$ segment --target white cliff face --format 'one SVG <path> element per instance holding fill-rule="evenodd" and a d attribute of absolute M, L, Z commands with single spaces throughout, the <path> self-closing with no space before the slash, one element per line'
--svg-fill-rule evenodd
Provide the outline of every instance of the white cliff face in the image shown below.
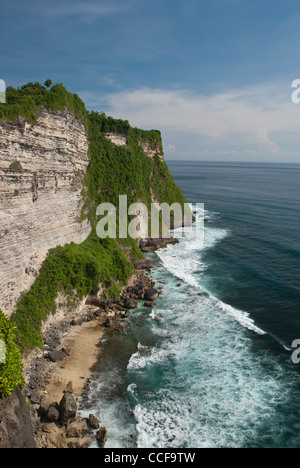
<path fill-rule="evenodd" d="M 117 146 L 127 146 L 127 136 L 123 134 L 117 133 L 107 133 L 105 136 L 114 144 Z"/>
<path fill-rule="evenodd" d="M 155 148 L 152 148 L 149 142 L 147 141 L 142 141 L 142 139 L 139 143 L 139 144 L 147 155 L 152 159 L 153 159 L 156 157 L 157 157 L 162 161 L 164 161 L 164 157 L 160 146 L 159 144 L 156 144 Z"/>
<path fill-rule="evenodd" d="M 20 293 L 30 288 L 49 249 L 72 242 L 81 243 L 86 239 L 92 229 L 87 222 L 80 223 L 81 206 L 82 176 L 88 167 L 88 142 L 83 122 L 68 111 L 49 111 L 43 110 L 40 114 L 37 123 L 30 123 L 21 118 L 17 121 L 0 122 L 0 308 L 9 316 L 13 311 Z M 18 170 L 13 170 L 9 167 L 16 160 L 20 165 Z"/>

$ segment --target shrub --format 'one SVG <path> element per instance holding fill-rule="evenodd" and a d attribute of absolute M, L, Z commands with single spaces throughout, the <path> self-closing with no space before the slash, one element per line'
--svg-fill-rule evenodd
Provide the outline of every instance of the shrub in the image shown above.
<path fill-rule="evenodd" d="M 23 168 L 20 162 L 16 160 L 14 162 L 10 164 L 9 168 L 12 170 L 19 171 L 23 171 Z"/>
<path fill-rule="evenodd" d="M 24 383 L 22 372 L 22 365 L 20 352 L 14 341 L 15 339 L 15 325 L 7 319 L 0 309 L 0 339 L 5 345 L 5 353 L 2 352 L 0 364 L 0 398 L 9 396 L 18 385 L 23 385 Z M 3 357 L 5 357 L 5 363 L 4 361 Z"/>

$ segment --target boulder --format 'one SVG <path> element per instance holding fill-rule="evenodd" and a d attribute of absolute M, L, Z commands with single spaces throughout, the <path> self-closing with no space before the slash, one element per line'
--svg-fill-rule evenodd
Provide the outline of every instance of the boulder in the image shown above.
<path fill-rule="evenodd" d="M 65 393 L 61 401 L 59 406 L 60 410 L 60 419 L 62 424 L 64 425 L 76 419 L 77 411 L 77 404 L 73 396 L 69 393 Z"/>
<path fill-rule="evenodd" d="M 148 301 L 149 302 L 145 302 L 144 305 L 145 307 L 152 308 L 156 306 L 157 305 L 156 302 Z"/>
<path fill-rule="evenodd" d="M 49 405 L 48 405 L 44 403 L 42 403 L 39 407 L 37 411 L 40 416 L 45 416 L 47 413 L 49 409 Z"/>
<path fill-rule="evenodd" d="M 67 356 L 67 353 L 65 349 L 64 348 L 60 349 L 62 350 L 54 351 L 48 354 L 48 356 L 47 356 L 50 361 L 54 363 L 61 361 Z"/>
<path fill-rule="evenodd" d="M 41 403 L 41 398 L 38 392 L 37 391 L 33 391 L 30 395 L 29 397 L 30 399 L 31 404 L 35 405 L 35 404 L 37 405 Z"/>
<path fill-rule="evenodd" d="M 68 393 L 72 394 L 74 393 L 73 384 L 73 383 L 74 382 L 70 381 L 67 386 L 65 390 L 64 389 L 63 393 Z"/>
<path fill-rule="evenodd" d="M 98 419 L 92 414 L 90 414 L 88 420 L 88 425 L 93 429 L 99 429 L 100 427 L 100 425 Z"/>
<path fill-rule="evenodd" d="M 60 413 L 59 412 L 55 407 L 56 406 L 50 406 L 45 416 L 48 421 L 55 422 L 59 421 L 60 417 Z"/>
<path fill-rule="evenodd" d="M 152 288 L 145 292 L 144 299 L 147 301 L 153 302 L 158 297 L 159 293 L 156 289 Z"/>
<path fill-rule="evenodd" d="M 138 303 L 136 299 L 128 297 L 126 297 L 123 302 L 124 308 L 129 310 L 134 309 L 136 309 L 138 305 Z"/>
<path fill-rule="evenodd" d="M 100 448 L 104 448 L 106 444 L 107 440 L 107 434 L 108 432 L 106 428 L 105 427 L 101 427 L 97 433 L 96 438 L 97 441 L 100 447 Z"/>

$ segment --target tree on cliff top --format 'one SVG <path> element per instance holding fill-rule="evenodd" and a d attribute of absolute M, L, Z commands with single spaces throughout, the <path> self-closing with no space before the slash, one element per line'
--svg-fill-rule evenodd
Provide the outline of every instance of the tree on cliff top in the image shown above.
<path fill-rule="evenodd" d="M 52 80 L 51 79 L 47 79 L 44 84 L 44 86 L 47 86 L 45 87 L 50 88 L 52 85 Z"/>

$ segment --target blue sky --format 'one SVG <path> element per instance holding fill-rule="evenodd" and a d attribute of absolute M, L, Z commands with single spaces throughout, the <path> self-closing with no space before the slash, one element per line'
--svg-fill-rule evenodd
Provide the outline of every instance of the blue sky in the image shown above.
<path fill-rule="evenodd" d="M 7 85 L 20 86 L 29 81 L 44 81 L 49 77 L 55 82 L 63 82 L 68 89 L 79 94 L 84 100 L 88 108 L 103 111 L 115 117 L 128 119 L 132 125 L 147 129 L 159 128 L 162 132 L 167 159 L 229 160 L 300 162 L 299 104 L 292 104 L 292 81 L 300 78 L 299 28 L 300 20 L 300 0 L 91 0 L 86 2 L 75 0 L 21 0 L 1 0 L 1 58 L 0 77 Z"/>

